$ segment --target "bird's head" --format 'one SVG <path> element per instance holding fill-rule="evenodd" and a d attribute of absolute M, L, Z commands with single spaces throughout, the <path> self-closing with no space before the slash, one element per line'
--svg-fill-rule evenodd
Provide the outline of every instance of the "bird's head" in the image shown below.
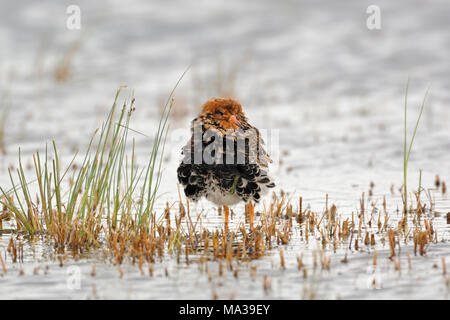
<path fill-rule="evenodd" d="M 236 100 L 231 98 L 214 98 L 204 103 L 202 107 L 202 114 L 211 120 L 215 123 L 222 128 L 227 130 L 230 129 L 235 130 L 241 127 L 246 121 L 245 115 L 242 111 L 242 107 L 240 103 Z"/>

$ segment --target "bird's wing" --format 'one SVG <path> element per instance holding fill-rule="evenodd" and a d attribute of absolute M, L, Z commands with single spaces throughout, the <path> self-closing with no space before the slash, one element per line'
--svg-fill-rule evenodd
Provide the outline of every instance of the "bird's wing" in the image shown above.
<path fill-rule="evenodd" d="M 257 129 L 247 124 L 243 129 L 226 134 L 220 129 L 196 118 L 192 123 L 191 130 L 191 137 L 182 150 L 183 160 L 177 171 L 179 181 L 183 187 L 186 195 L 195 201 L 206 194 L 211 177 L 220 184 L 221 188 L 231 193 L 235 193 L 245 201 L 252 199 L 258 202 L 263 188 L 273 188 L 275 185 L 265 170 L 271 160 L 264 147 L 264 142 Z M 207 163 L 204 158 L 205 149 L 211 146 L 211 143 L 215 145 L 215 162 Z"/>
<path fill-rule="evenodd" d="M 218 127 L 208 118 L 204 116 L 199 116 L 192 121 L 191 130 L 191 137 L 182 149 L 183 159 L 184 162 L 194 163 L 194 158 L 196 164 L 201 164 L 202 158 L 205 148 L 213 146 L 216 151 L 214 163 L 208 164 L 239 164 L 254 163 L 266 168 L 273 162 L 265 148 L 265 143 L 258 129 L 245 122 L 243 128 L 230 132 Z M 214 146 L 210 145 L 214 142 Z"/>
<path fill-rule="evenodd" d="M 254 164 L 258 164 L 259 166 L 267 168 L 269 163 L 272 163 L 272 160 L 267 152 L 265 148 L 265 143 L 258 129 L 249 125 L 248 124 L 248 128 L 243 130 L 237 130 L 236 133 L 237 141 L 245 140 L 245 147 L 242 147 L 243 144 L 238 142 L 237 152 L 238 156 L 243 153 L 243 157 L 246 159 L 246 163 Z"/>

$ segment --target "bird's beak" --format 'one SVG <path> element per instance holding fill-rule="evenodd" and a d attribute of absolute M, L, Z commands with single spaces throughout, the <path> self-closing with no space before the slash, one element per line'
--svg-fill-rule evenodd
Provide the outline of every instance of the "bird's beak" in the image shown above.
<path fill-rule="evenodd" d="M 241 124 L 234 115 L 232 115 L 229 120 L 232 124 L 238 127 L 241 127 Z"/>

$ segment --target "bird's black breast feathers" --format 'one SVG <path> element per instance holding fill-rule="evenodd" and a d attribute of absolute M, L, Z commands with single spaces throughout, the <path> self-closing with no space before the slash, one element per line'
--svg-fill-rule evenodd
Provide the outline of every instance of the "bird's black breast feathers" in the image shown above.
<path fill-rule="evenodd" d="M 206 130 L 205 121 L 199 122 L 193 121 L 193 136 L 183 148 L 183 159 L 177 170 L 178 180 L 183 187 L 186 196 L 191 200 L 196 201 L 204 197 L 218 204 L 229 204 L 239 201 L 247 202 L 251 200 L 258 202 L 267 189 L 276 186 L 267 173 L 267 162 L 271 161 L 264 149 L 258 135 L 256 142 L 257 155 L 255 159 L 251 158 L 252 139 L 246 140 L 245 146 L 238 144 L 236 137 L 230 136 L 216 129 L 212 137 L 207 131 L 211 131 L 211 127 Z M 212 148 L 211 156 L 213 160 L 202 157 L 207 149 L 215 143 L 216 148 Z M 197 149 L 194 134 L 195 125 L 202 132 L 196 138 L 201 140 Z"/>

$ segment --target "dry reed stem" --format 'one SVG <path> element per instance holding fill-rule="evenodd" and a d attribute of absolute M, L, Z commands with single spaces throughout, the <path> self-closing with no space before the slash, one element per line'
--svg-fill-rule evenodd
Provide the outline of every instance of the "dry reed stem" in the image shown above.
<path fill-rule="evenodd" d="M 442 264 L 443 276 L 447 275 L 446 274 L 446 262 L 445 257 L 443 257 L 441 258 Z"/>
<path fill-rule="evenodd" d="M 7 273 L 7 270 L 6 265 L 1 253 L 0 254 L 0 262 L 4 273 Z"/>
<path fill-rule="evenodd" d="M 391 259 L 392 258 L 396 255 L 395 250 L 395 238 L 394 231 L 390 228 L 388 231 L 388 239 L 389 243 L 390 251 L 391 254 L 389 258 Z"/>
<path fill-rule="evenodd" d="M 279 252 L 280 256 L 280 264 L 282 269 L 285 270 L 285 266 L 284 251 L 280 248 Z"/>

